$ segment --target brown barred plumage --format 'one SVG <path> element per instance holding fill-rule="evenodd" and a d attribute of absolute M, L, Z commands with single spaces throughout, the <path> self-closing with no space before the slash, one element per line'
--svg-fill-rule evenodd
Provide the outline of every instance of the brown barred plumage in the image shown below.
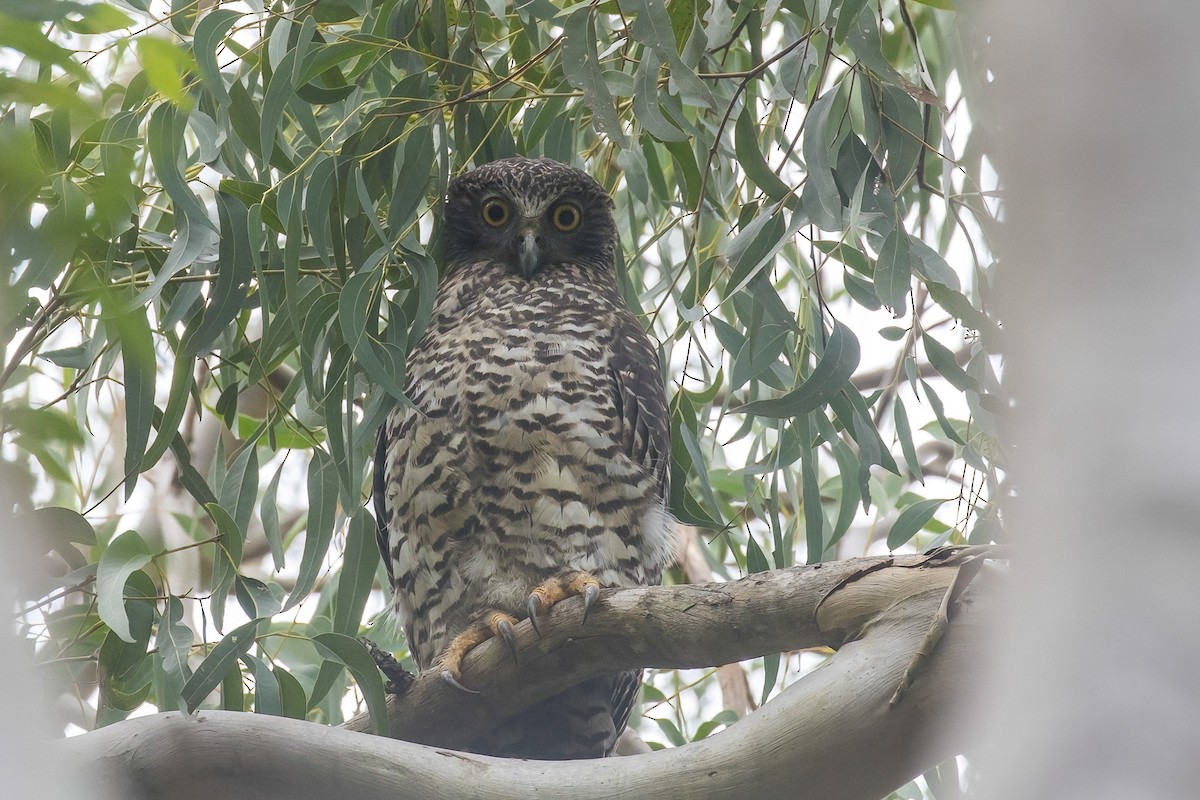
<path fill-rule="evenodd" d="M 489 163 L 453 181 L 448 194 L 443 238 L 447 260 L 430 324 L 409 356 L 406 390 L 414 406 L 395 409 L 381 428 L 377 453 L 375 498 L 380 546 L 393 584 L 394 604 L 416 662 L 423 671 L 433 667 L 454 638 L 494 611 L 524 619 L 531 588 L 570 571 L 587 572 L 605 587 L 657 583 L 672 554 L 672 524 L 666 508 L 669 474 L 669 418 L 655 349 L 618 292 L 613 263 L 616 234 L 609 197 L 590 176 L 554 161 L 517 158 Z M 542 702 L 470 747 L 477 752 L 525 758 L 574 758 L 608 756 L 629 716 L 641 675 L 630 672 L 594 679 Z"/>

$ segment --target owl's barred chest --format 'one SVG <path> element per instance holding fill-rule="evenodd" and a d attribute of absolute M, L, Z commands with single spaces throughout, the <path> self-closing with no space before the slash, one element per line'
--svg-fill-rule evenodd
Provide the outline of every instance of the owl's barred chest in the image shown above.
<path fill-rule="evenodd" d="M 531 445 L 542 447 L 583 436 L 599 446 L 597 425 L 611 434 L 613 424 L 611 383 L 602 338 L 604 319 L 589 318 L 577 311 L 527 302 L 500 305 L 480 304 L 466 309 L 448 332 L 432 331 L 411 359 L 410 384 L 418 407 L 447 414 L 473 438 L 485 446 L 530 440 Z"/>
<path fill-rule="evenodd" d="M 441 464 L 431 471 L 412 470 L 401 494 L 432 496 L 429 505 L 455 505 L 449 537 L 436 525 L 410 527 L 412 544 L 443 552 L 455 578 L 480 589 L 458 607 L 463 614 L 480 607 L 523 609 L 529 587 L 566 567 L 592 572 L 605 585 L 631 585 L 657 581 L 657 564 L 643 564 L 644 537 L 662 516 L 652 473 L 623 452 L 621 424 L 605 341 L 609 322 L 593 308 L 590 316 L 565 305 L 541 302 L 536 298 L 469 304 L 453 320 L 437 318 L 410 360 L 409 387 L 420 416 L 438 420 L 459 432 L 449 448 L 432 456 Z"/>
<path fill-rule="evenodd" d="M 616 309 L 592 306 L 587 309 L 566 299 L 563 284 L 538 290 L 501 273 L 490 286 L 485 280 L 451 281 L 444 289 L 429 332 L 412 356 L 410 378 L 419 408 L 437 404 L 474 436 L 483 439 L 536 437 L 551 441 L 568 434 L 585 434 L 576 427 L 612 426 L 614 420 L 607 345 Z"/>

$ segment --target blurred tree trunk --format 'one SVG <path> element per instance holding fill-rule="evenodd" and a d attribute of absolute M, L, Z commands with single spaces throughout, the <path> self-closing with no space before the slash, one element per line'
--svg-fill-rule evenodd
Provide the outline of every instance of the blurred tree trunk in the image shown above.
<path fill-rule="evenodd" d="M 1026 547 L 996 657 L 994 717 L 1002 746 L 995 760 L 983 763 L 991 798 L 1196 797 L 1200 780 L 1195 751 L 1200 738 L 1200 584 L 1195 569 L 1200 560 L 1200 433 L 1194 405 L 1200 386 L 1195 306 L 1200 295 L 1200 152 L 1194 142 L 1200 123 L 1200 55 L 1195 46 L 1200 6 L 1190 0 L 1144 4 L 1013 0 L 989 4 L 996 95 L 985 120 L 998 134 L 997 164 L 1008 200 L 1002 244 L 1004 304 L 1000 311 L 1012 356 L 1006 378 L 1015 399 L 1012 432 L 1017 493 L 1007 526 Z"/>

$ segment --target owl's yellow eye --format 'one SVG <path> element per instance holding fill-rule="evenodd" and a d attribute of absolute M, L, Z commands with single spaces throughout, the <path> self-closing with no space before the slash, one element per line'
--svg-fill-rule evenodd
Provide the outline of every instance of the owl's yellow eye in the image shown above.
<path fill-rule="evenodd" d="M 501 198 L 497 197 L 486 200 L 482 207 L 482 215 L 483 219 L 488 225 L 498 228 L 504 226 L 508 221 L 510 217 L 510 211 L 509 204 Z"/>
<path fill-rule="evenodd" d="M 556 229 L 561 232 L 568 233 L 573 231 L 580 225 L 582 218 L 581 209 L 573 203 L 565 202 L 554 207 L 551 213 L 551 221 Z"/>

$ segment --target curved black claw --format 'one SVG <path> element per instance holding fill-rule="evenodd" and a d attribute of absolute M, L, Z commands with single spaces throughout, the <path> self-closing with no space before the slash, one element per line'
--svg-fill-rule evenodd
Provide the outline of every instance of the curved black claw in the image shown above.
<path fill-rule="evenodd" d="M 531 594 L 528 599 L 527 606 L 528 617 L 535 632 L 541 638 L 541 633 L 537 621 L 537 616 L 541 606 L 541 600 L 537 594 Z"/>
<path fill-rule="evenodd" d="M 467 687 L 460 683 L 456 677 L 448 670 L 442 670 L 441 676 L 445 682 L 458 689 L 471 694 L 480 694 L 479 690 L 474 690 Z"/>
<path fill-rule="evenodd" d="M 501 619 L 496 622 L 496 629 L 506 645 L 516 665 L 520 667 L 520 659 L 514 629 L 512 623 L 507 619 Z"/>
<path fill-rule="evenodd" d="M 583 594 L 584 604 L 584 612 L 581 624 L 586 624 L 589 613 L 597 599 L 599 594 L 599 587 L 593 583 L 586 586 Z"/>

